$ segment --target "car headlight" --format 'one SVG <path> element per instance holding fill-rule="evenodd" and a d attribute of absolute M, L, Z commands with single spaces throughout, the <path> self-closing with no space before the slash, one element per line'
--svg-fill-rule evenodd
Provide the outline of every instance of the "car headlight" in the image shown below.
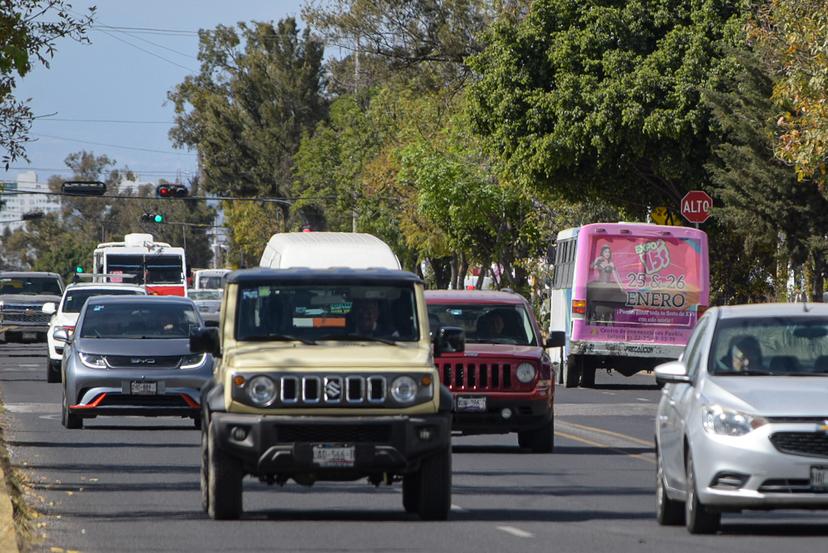
<path fill-rule="evenodd" d="M 390 389 L 392 398 L 399 403 L 408 403 L 413 402 L 417 394 L 418 388 L 416 381 L 412 378 L 408 376 L 401 376 L 396 378 L 392 381 Z"/>
<path fill-rule="evenodd" d="M 204 352 L 199 354 L 194 354 L 183 357 L 181 363 L 180 368 L 185 369 L 190 369 L 195 368 L 199 366 L 204 362 L 206 355 Z"/>
<path fill-rule="evenodd" d="M 767 420 L 761 417 L 755 416 L 729 409 L 724 408 L 718 405 L 712 405 L 703 407 L 703 426 L 705 431 L 721 435 L 734 436 L 742 436 L 766 424 Z"/>
<path fill-rule="evenodd" d="M 95 354 L 79 353 L 78 355 L 82 363 L 87 367 L 95 369 L 106 369 L 107 367 L 106 361 L 102 355 Z"/>
<path fill-rule="evenodd" d="M 518 380 L 522 383 L 526 384 L 531 382 L 535 377 L 536 373 L 536 369 L 532 364 L 528 363 L 521 363 L 516 370 L 516 376 Z"/>
<path fill-rule="evenodd" d="M 261 407 L 270 404 L 276 398 L 277 390 L 276 384 L 269 377 L 263 376 L 256 376 L 247 383 L 247 390 L 248 396 L 253 404 Z"/>

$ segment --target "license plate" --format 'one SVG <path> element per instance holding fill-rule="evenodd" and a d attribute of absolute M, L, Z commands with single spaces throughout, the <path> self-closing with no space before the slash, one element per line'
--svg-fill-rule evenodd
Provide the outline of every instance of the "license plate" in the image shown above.
<path fill-rule="evenodd" d="M 157 383 L 148 381 L 131 381 L 130 388 L 131 394 L 136 395 L 155 395 L 157 392 Z"/>
<path fill-rule="evenodd" d="M 313 446 L 313 463 L 321 467 L 353 467 L 355 462 L 355 446 L 351 446 L 327 444 L 318 444 Z"/>
<path fill-rule="evenodd" d="M 812 466 L 810 473 L 811 489 L 818 491 L 828 491 L 828 467 L 824 466 Z"/>
<path fill-rule="evenodd" d="M 486 411 L 487 406 L 486 403 L 486 397 L 458 397 L 456 401 L 456 411 L 477 412 Z"/>
<path fill-rule="evenodd" d="M 23 340 L 36 340 L 38 336 L 39 335 L 35 332 L 23 332 L 21 338 Z"/>

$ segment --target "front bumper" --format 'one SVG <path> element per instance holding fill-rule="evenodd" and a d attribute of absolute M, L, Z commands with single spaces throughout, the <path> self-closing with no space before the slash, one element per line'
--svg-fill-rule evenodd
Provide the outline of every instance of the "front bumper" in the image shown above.
<path fill-rule="evenodd" d="M 817 491 L 810 487 L 811 467 L 828 467 L 828 457 L 796 455 L 779 452 L 769 439 L 776 432 L 815 432 L 815 424 L 782 424 L 770 423 L 741 437 L 731 437 L 707 434 L 699 436 L 691 445 L 699 489 L 698 493 L 701 503 L 723 509 L 828 508 L 828 491 Z M 727 474 L 745 475 L 747 480 L 737 489 L 716 483 L 718 479 Z"/>
<path fill-rule="evenodd" d="M 319 480 L 352 479 L 367 475 L 381 473 L 403 474 L 417 470 L 421 460 L 450 447 L 451 431 L 451 416 L 447 413 L 418 416 L 327 417 L 317 416 L 285 416 L 255 415 L 215 412 L 210 417 L 216 431 L 219 446 L 229 454 L 241 460 L 247 473 L 260 476 L 289 476 L 312 473 Z M 355 459 L 352 467 L 321 468 L 313 462 L 313 444 L 346 444 L 355 446 Z M 430 430 L 430 439 L 422 439 L 421 434 L 424 429 Z M 245 438 L 238 439 L 242 431 Z"/>
<path fill-rule="evenodd" d="M 455 407 L 453 425 L 453 429 L 464 434 L 502 434 L 536 429 L 548 424 L 553 416 L 553 411 L 548 398 L 538 399 L 527 399 L 511 394 L 496 395 L 482 394 L 461 394 L 455 396 Z M 457 397 L 486 397 L 486 411 L 457 411 Z M 508 409 L 508 418 L 504 417 L 504 409 Z"/>

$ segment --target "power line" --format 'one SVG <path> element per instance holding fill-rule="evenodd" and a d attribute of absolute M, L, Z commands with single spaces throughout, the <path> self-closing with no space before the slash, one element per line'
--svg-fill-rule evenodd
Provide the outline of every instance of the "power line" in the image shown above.
<path fill-rule="evenodd" d="M 150 55 L 193 73 L 197 72 L 196 70 L 178 63 L 152 51 L 132 43 L 125 39 L 106 31 L 100 30 L 103 33 L 119 41 Z"/>
<path fill-rule="evenodd" d="M 173 125 L 174 121 L 150 120 L 134 120 L 112 119 L 93 119 L 71 118 L 57 118 L 45 116 L 40 117 L 35 117 L 35 120 L 39 122 L 62 122 L 85 123 L 102 123 L 125 124 L 156 124 Z"/>
<path fill-rule="evenodd" d="M 180 173 L 189 174 L 193 174 L 197 173 L 197 168 L 188 169 L 166 170 L 144 170 L 127 167 L 113 169 L 123 173 L 130 172 L 142 175 L 176 175 Z M 38 167 L 10 167 L 9 170 L 26 171 L 45 171 L 57 173 L 71 174 L 75 174 L 73 170 L 67 167 L 60 168 Z"/>
<path fill-rule="evenodd" d="M 172 155 L 178 155 L 195 156 L 198 154 L 186 152 L 177 152 L 154 149 L 138 147 L 118 145 L 84 140 L 45 134 L 35 133 L 31 133 L 31 136 L 45 138 L 67 141 L 100 146 L 122 149 L 148 152 L 153 153 L 158 153 Z"/>
<path fill-rule="evenodd" d="M 99 24 L 97 25 L 92 25 L 92 29 L 99 29 L 104 28 L 116 32 L 131 32 L 151 34 L 190 36 L 198 35 L 198 31 L 178 29 L 170 29 L 151 27 L 116 26 L 110 25 Z"/>

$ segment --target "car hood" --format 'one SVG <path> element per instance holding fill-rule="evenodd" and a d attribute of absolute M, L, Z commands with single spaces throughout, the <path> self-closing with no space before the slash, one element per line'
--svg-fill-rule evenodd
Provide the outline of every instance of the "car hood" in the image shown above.
<path fill-rule="evenodd" d="M 503 358 L 508 357 L 537 360 L 541 358 L 544 350 L 540 347 L 535 345 L 529 346 L 501 344 L 466 343 L 464 357 L 492 357 Z M 459 354 L 450 354 L 445 357 L 454 357 L 459 356 Z"/>
<path fill-rule="evenodd" d="M 194 302 L 197 307 L 206 307 L 213 311 L 217 311 L 220 310 L 221 304 L 221 300 L 195 300 Z"/>
<path fill-rule="evenodd" d="M 60 303 L 62 297 L 51 295 L 37 295 L 15 294 L 8 294 L 6 295 L 0 295 L 0 301 L 1 301 L 7 304 L 24 304 L 41 305 L 49 302 Z"/>
<path fill-rule="evenodd" d="M 80 338 L 75 341 L 75 350 L 86 353 L 103 355 L 142 356 L 157 356 L 186 355 L 190 353 L 189 344 L 189 339 L 100 339 Z"/>
<path fill-rule="evenodd" d="M 388 345 L 380 343 L 352 342 L 336 342 L 324 343 L 314 346 L 308 346 L 293 342 L 242 342 L 224 350 L 224 366 L 240 369 L 263 368 L 315 368 L 333 367 L 373 369 L 378 368 L 396 369 L 401 368 L 409 369 L 413 366 L 419 368 L 433 368 L 430 349 L 419 343 L 410 343 L 395 345 Z"/>
<path fill-rule="evenodd" d="M 810 416 L 815 417 L 828 416 L 828 375 L 822 376 L 795 377 L 785 376 L 731 376 L 709 377 L 702 392 L 706 398 L 714 402 L 723 402 L 725 407 L 732 407 L 753 414 L 764 416 Z"/>

